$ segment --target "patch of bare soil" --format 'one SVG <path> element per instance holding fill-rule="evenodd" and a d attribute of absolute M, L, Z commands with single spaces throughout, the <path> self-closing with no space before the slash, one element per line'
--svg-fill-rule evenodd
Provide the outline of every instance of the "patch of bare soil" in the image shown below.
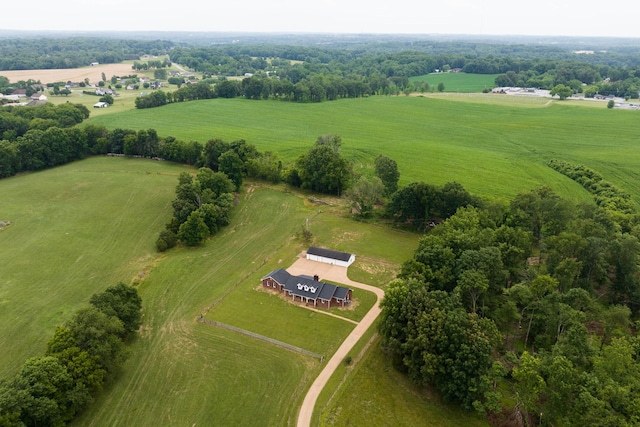
<path fill-rule="evenodd" d="M 71 81 L 74 82 L 82 82 L 87 77 L 92 85 L 102 80 L 102 74 L 103 72 L 108 80 L 113 76 L 121 76 L 135 74 L 130 64 L 105 64 L 96 66 L 69 69 L 31 70 L 10 70 L 4 71 L 0 70 L 0 75 L 7 77 L 10 82 L 14 82 L 31 79 L 36 81 L 40 81 L 42 84 Z"/>

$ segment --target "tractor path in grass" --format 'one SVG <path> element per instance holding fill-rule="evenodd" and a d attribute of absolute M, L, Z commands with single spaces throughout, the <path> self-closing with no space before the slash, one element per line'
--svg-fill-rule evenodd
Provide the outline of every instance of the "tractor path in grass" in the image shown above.
<path fill-rule="evenodd" d="M 297 427 L 310 427 L 314 408 L 319 395 L 331 376 L 353 347 L 360 339 L 379 315 L 381 311 L 379 304 L 384 295 L 384 290 L 375 287 L 350 280 L 347 276 L 347 268 L 309 260 L 300 256 L 287 271 L 294 276 L 304 274 L 313 276 L 317 274 L 321 280 L 326 280 L 342 284 L 347 286 L 372 292 L 377 295 L 377 301 L 343 342 L 335 353 L 328 361 L 326 365 L 311 386 L 304 399 L 298 416 Z"/>

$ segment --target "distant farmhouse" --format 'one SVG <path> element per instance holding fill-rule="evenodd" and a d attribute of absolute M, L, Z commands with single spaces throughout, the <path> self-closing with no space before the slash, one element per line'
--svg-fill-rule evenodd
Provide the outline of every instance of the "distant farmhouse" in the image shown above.
<path fill-rule="evenodd" d="M 312 246 L 307 250 L 306 259 L 344 267 L 349 267 L 355 260 L 355 255 L 349 253 L 341 252 L 329 249 Z"/>
<path fill-rule="evenodd" d="M 351 289 L 322 282 L 319 280 L 318 276 L 313 277 L 304 275 L 296 276 L 292 275 L 284 269 L 277 269 L 262 278 L 262 287 L 268 289 L 278 291 L 286 296 L 291 297 L 293 301 L 300 302 L 317 307 L 329 308 L 334 307 L 343 307 L 347 306 L 351 303 L 352 293 Z"/>

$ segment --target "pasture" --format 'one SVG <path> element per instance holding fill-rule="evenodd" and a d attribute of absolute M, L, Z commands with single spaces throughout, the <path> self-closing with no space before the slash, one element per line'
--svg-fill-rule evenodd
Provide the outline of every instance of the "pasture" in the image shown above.
<path fill-rule="evenodd" d="M 196 318 L 200 315 L 276 339 L 324 355 L 330 355 L 353 327 L 352 323 L 302 308 L 260 288 L 260 278 L 275 268 L 287 267 L 307 245 L 295 237 L 300 225 L 318 208 L 306 204 L 303 197 L 276 189 L 250 187 L 250 191 L 241 198 L 231 225 L 199 249 L 180 249 L 168 252 L 140 285 L 145 310 L 144 329 L 140 338 L 134 343 L 126 374 L 75 424 L 97 426 L 126 424 L 146 425 L 171 424 L 178 420 L 193 425 L 286 425 L 293 422 L 304 392 L 321 368 L 319 361 L 254 339 L 197 322 Z M 405 234 L 388 229 L 379 229 L 371 239 L 378 245 L 383 241 L 388 241 L 389 253 L 398 258 L 409 255 L 417 243 L 417 235 L 409 242 Z M 334 221 L 347 231 L 353 221 L 339 217 Z M 318 237 L 318 244 L 332 246 L 335 241 Z M 365 296 L 364 303 L 370 306 L 373 300 Z"/>
<path fill-rule="evenodd" d="M 74 425 L 172 425 L 186 421 L 202 425 L 285 425 L 293 421 L 304 392 L 321 368 L 320 361 L 238 334 L 196 322 L 199 314 L 329 356 L 353 327 L 352 323 L 301 308 L 259 288 L 260 277 L 276 268 L 288 266 L 307 245 L 295 236 L 308 217 L 316 244 L 342 248 L 362 254 L 363 260 L 356 263 L 362 271 L 370 271 L 370 265 L 378 264 L 381 274 L 391 277 L 416 246 L 418 236 L 378 226 L 355 222 L 344 216 L 345 206 L 334 206 L 320 211 L 303 195 L 287 192 L 283 186 L 250 185 L 234 211 L 232 224 L 201 248 L 182 248 L 163 254 L 154 253 L 153 242 L 170 215 L 170 203 L 181 166 L 160 162 L 119 158 L 97 157 L 53 169 L 0 181 L 3 200 L 2 216 L 13 223 L 0 233 L 0 261 L 2 265 L 2 345 L 11 351 L 2 352 L 2 379 L 11 375 L 27 357 L 42 353 L 56 326 L 87 301 L 93 293 L 119 281 L 137 284 L 143 299 L 143 328 L 131 346 L 131 355 L 120 378 L 106 389 Z M 358 320 L 375 299 L 357 290 L 355 310 L 332 310 L 335 314 Z"/>
<path fill-rule="evenodd" d="M 421 76 L 412 77 L 408 80 L 417 86 L 422 82 L 427 82 L 430 87 L 430 91 L 435 92 L 440 83 L 444 84 L 444 91 L 448 92 L 467 93 L 474 93 L 482 92 L 484 88 L 492 89 L 495 85 L 495 79 L 499 74 L 472 74 L 447 72 L 449 73 L 433 73 Z"/>
<path fill-rule="evenodd" d="M 244 139 L 262 151 L 277 151 L 285 162 L 292 162 L 312 145 L 318 136 L 329 133 L 341 135 L 343 142 L 341 152 L 354 163 L 356 172 L 373 174 L 373 161 L 378 154 L 388 155 L 398 163 L 402 185 L 419 180 L 441 185 L 449 181 L 458 181 L 472 193 L 493 198 L 510 198 L 519 192 L 547 184 L 563 196 L 576 201 L 591 199 L 580 186 L 545 165 L 552 157 L 587 166 L 597 171 L 617 186 L 635 196 L 640 195 L 640 183 L 637 166 L 640 162 L 640 152 L 637 148 L 636 137 L 640 132 L 640 122 L 635 111 L 583 108 L 558 101 L 536 103 L 526 99 L 514 104 L 464 102 L 465 97 L 377 97 L 350 99 L 314 104 L 297 104 L 285 102 L 217 99 L 168 105 L 160 108 L 105 115 L 88 119 L 92 124 L 134 129 L 155 128 L 160 135 L 204 142 L 214 137 L 229 141 Z M 488 94 L 489 99 L 504 99 Z"/>
<path fill-rule="evenodd" d="M 153 267 L 155 260 L 155 238 L 167 220 L 178 174 L 185 168 L 173 164 L 130 159 L 92 158 L 49 170 L 0 180 L 1 203 L 0 208 L 0 221 L 11 221 L 11 225 L 0 231 L 0 321 L 3 326 L 0 331 L 0 379 L 13 374 L 27 358 L 44 352 L 46 343 L 53 335 L 54 328 L 65 320 L 94 294 L 120 281 L 129 282 Z"/>

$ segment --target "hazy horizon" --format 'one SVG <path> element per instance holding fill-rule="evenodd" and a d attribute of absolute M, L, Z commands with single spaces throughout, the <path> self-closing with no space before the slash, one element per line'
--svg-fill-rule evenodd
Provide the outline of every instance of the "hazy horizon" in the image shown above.
<path fill-rule="evenodd" d="M 225 2 L 221 3 L 195 1 L 179 4 L 165 0 L 140 0 L 136 2 L 113 0 L 107 5 L 96 0 L 34 0 L 27 8 L 18 2 L 10 2 L 3 6 L 3 18 L 0 29 L 5 31 L 126 32 L 216 32 L 261 33 L 435 35 L 520 36 L 640 38 L 640 27 L 631 24 L 623 25 L 618 23 L 634 9 L 631 1 L 613 0 L 601 7 L 587 9 L 582 1 L 574 0 L 559 1 L 543 0 L 534 4 L 521 5 L 503 0 L 433 2 L 402 0 L 384 4 L 373 3 L 362 0 L 319 0 L 309 3 L 302 3 L 292 0 L 246 0 L 240 3 Z"/>

